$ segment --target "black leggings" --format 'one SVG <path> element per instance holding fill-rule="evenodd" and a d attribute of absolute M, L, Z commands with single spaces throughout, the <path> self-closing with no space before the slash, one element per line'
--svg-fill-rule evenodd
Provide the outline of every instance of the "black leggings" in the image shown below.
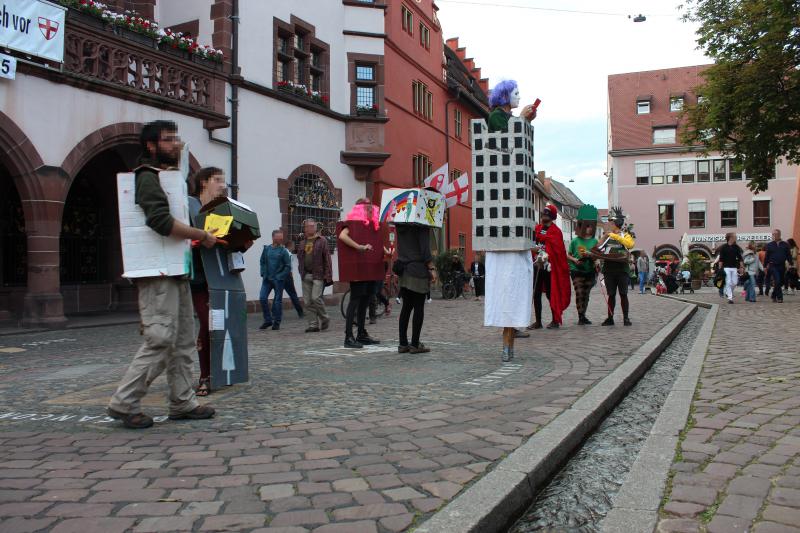
<path fill-rule="evenodd" d="M 372 282 L 350 282 L 350 298 L 347 309 L 346 314 L 345 334 L 347 338 L 352 337 L 352 331 L 353 323 L 356 322 L 358 329 L 357 336 L 361 336 L 366 333 L 365 326 L 365 322 L 367 310 L 370 298 L 372 294 Z"/>
<path fill-rule="evenodd" d="M 426 295 L 409 290 L 405 288 L 401 288 L 402 307 L 399 318 L 399 324 L 400 346 L 409 346 L 407 334 L 409 319 L 413 310 L 414 316 L 412 326 L 412 334 L 411 345 L 415 347 L 419 346 L 420 335 L 424 319 L 424 314 Z"/>
<path fill-rule="evenodd" d="M 629 312 L 629 302 L 627 294 L 629 279 L 629 275 L 623 272 L 621 273 L 610 273 L 604 274 L 604 281 L 606 289 L 608 293 L 608 317 L 613 318 L 614 312 L 616 305 L 616 298 L 617 292 L 619 292 L 621 308 L 624 318 L 628 318 Z"/>
<path fill-rule="evenodd" d="M 536 278 L 534 288 L 534 301 L 533 299 L 536 322 L 541 324 L 542 314 L 542 295 L 544 292 L 549 302 L 550 296 L 550 272 L 546 271 L 544 267 L 535 267 L 534 273 Z"/>

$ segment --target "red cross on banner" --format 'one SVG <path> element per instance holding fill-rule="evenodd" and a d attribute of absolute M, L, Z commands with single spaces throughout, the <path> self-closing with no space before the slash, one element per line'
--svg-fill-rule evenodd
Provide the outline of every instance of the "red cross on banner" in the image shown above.
<path fill-rule="evenodd" d="M 42 17 L 38 17 L 39 28 L 46 40 L 50 40 L 55 37 L 58 31 L 59 27 L 58 22 Z"/>
<path fill-rule="evenodd" d="M 469 199 L 469 191 L 470 185 L 467 173 L 463 174 L 457 179 L 449 184 L 447 189 L 445 192 L 445 199 L 446 207 L 449 208 L 453 207 L 458 204 L 465 204 Z"/>

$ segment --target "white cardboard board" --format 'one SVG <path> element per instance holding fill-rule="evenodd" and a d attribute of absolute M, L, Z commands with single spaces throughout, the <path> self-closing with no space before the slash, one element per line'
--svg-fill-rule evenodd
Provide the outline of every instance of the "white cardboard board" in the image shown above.
<path fill-rule="evenodd" d="M 146 225 L 144 212 L 135 202 L 135 173 L 118 173 L 117 178 L 121 241 L 124 270 L 122 276 L 126 278 L 134 278 L 190 275 L 192 261 L 190 241 L 161 236 Z M 186 179 L 183 171 L 177 170 L 159 172 L 160 182 L 168 198 L 171 214 L 177 220 L 189 225 L 188 198 Z"/>
<path fill-rule="evenodd" d="M 422 188 L 401 189 L 397 187 L 383 190 L 381 202 L 381 222 L 399 224 L 413 224 L 442 228 L 445 208 L 444 196 L 439 192 Z"/>

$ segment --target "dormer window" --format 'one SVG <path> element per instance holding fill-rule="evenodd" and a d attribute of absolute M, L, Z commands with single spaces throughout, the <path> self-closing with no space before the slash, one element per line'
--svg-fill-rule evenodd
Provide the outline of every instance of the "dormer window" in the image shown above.
<path fill-rule="evenodd" d="M 637 100 L 637 115 L 649 114 L 651 111 L 651 103 L 649 99 L 647 100 Z"/>

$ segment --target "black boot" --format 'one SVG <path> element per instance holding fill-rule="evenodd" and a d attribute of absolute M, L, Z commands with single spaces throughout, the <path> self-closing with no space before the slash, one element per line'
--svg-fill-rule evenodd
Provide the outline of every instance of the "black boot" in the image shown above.
<path fill-rule="evenodd" d="M 624 326 L 632 326 L 632 323 L 628 317 L 624 317 L 623 322 Z"/>
<path fill-rule="evenodd" d="M 615 326 L 613 317 L 609 316 L 601 325 L 604 326 Z"/>
<path fill-rule="evenodd" d="M 371 337 L 366 330 L 359 333 L 356 338 L 356 342 L 365 345 L 370 345 L 379 344 L 380 340 Z"/>
<path fill-rule="evenodd" d="M 347 348 L 359 349 L 363 348 L 363 346 L 360 342 L 356 341 L 356 339 L 351 336 L 349 336 L 345 338 L 344 347 Z"/>

